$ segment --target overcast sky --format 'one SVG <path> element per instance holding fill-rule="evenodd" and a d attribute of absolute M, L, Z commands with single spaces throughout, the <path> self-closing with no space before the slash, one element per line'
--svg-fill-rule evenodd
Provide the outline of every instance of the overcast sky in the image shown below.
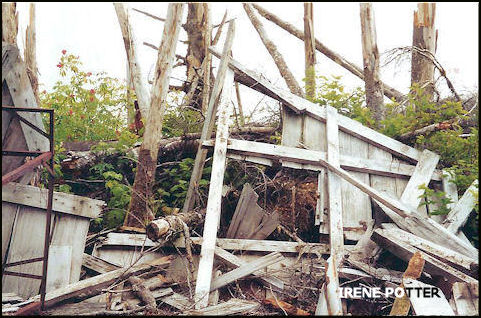
<path fill-rule="evenodd" d="M 117 78 L 125 79 L 126 69 L 126 54 L 113 3 L 49 3 L 36 3 L 37 43 L 37 57 L 40 74 L 39 81 L 46 86 L 39 89 L 49 89 L 59 78 L 57 64 L 63 49 L 80 57 L 86 69 L 93 72 L 104 71 Z M 439 32 L 436 56 L 447 72 L 457 90 L 461 92 L 478 88 L 478 3 L 444 3 L 437 3 L 435 24 Z M 327 46 L 350 61 L 362 67 L 362 57 L 359 3 L 314 3 L 314 36 Z M 267 78 L 281 87 L 287 88 L 273 61 L 246 15 L 241 3 L 216 3 L 211 3 L 213 24 L 218 24 L 227 8 L 231 17 L 236 17 L 236 31 L 233 47 L 233 56 L 248 67 L 261 73 Z M 381 53 L 396 47 L 412 45 L 412 33 L 413 13 L 417 3 L 374 3 L 378 47 Z M 159 46 L 164 24 L 134 11 L 131 13 L 135 35 L 139 43 L 142 72 L 145 78 L 152 72 L 158 52 L 141 44 L 144 40 Z M 291 70 L 301 84 L 304 76 L 304 46 L 301 41 L 265 19 L 261 18 L 265 28 L 283 56 Z M 303 30 L 303 3 L 260 3 L 263 7 Z M 362 86 L 364 83 L 317 51 L 316 73 L 324 75 L 342 75 L 344 84 L 349 87 Z M 410 65 L 406 63 L 400 66 L 385 66 L 381 75 L 383 81 L 403 92 L 407 92 L 410 81 Z M 127 3 L 132 8 L 137 8 L 162 17 L 166 17 L 167 3 L 138 3 Z M 18 2 L 17 6 L 19 13 L 19 46 L 23 47 L 26 26 L 28 22 L 28 3 Z M 247 88 L 241 88 L 241 93 L 247 107 L 252 107 L 261 97 Z M 181 84 L 177 79 L 185 79 L 185 68 L 176 68 L 172 74 L 171 84 Z M 178 43 L 177 53 L 185 55 L 187 45 Z M 439 88 L 448 93 L 444 81 L 440 80 Z M 185 31 L 181 30 L 180 39 L 188 39 Z M 185 8 L 184 22 L 188 13 Z M 218 43 L 223 43 L 224 36 Z"/>

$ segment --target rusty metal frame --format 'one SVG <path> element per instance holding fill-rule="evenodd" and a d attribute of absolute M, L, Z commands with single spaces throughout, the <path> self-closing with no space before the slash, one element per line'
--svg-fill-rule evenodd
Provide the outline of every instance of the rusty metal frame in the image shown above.
<path fill-rule="evenodd" d="M 16 180 L 36 167 L 41 165 L 46 168 L 49 173 L 48 184 L 48 194 L 46 214 L 46 222 L 43 257 L 39 257 L 15 262 L 7 263 L 2 266 L 2 275 L 9 275 L 41 280 L 40 291 L 40 301 L 41 309 L 45 310 L 46 283 L 47 275 L 49 247 L 51 239 L 51 220 L 53 196 L 54 176 L 54 109 L 33 108 L 15 107 L 2 105 L 2 111 L 8 111 L 13 113 L 16 118 L 43 136 L 49 139 L 49 151 L 44 152 L 36 151 L 2 150 L 2 155 L 7 156 L 30 156 L 35 157 L 2 177 L 2 185 Z M 47 133 L 24 118 L 20 116 L 17 112 L 23 112 L 46 113 L 49 115 L 49 132 Z M 37 262 L 42 261 L 42 275 L 37 275 L 8 271 L 4 270 L 8 267 Z"/>

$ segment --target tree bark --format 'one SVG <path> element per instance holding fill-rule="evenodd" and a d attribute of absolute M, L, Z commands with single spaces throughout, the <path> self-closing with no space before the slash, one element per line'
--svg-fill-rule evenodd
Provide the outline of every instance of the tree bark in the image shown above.
<path fill-rule="evenodd" d="M 385 117 L 385 110 L 383 100 L 383 87 L 380 78 L 380 57 L 377 45 L 377 38 L 376 33 L 374 13 L 372 8 L 372 4 L 368 3 L 360 3 L 360 13 L 362 37 L 362 46 L 365 86 L 365 90 L 367 107 L 371 110 L 376 126 L 379 127 L 381 122 Z"/>
<path fill-rule="evenodd" d="M 157 309 L 156 300 L 144 282 L 144 280 L 140 278 L 135 276 L 130 276 L 127 281 L 131 284 L 133 293 L 138 296 L 140 300 L 142 300 L 145 304 L 146 314 L 148 315 L 157 314 Z"/>
<path fill-rule="evenodd" d="M 2 41 L 11 44 L 17 45 L 18 23 L 18 16 L 16 12 L 16 2 L 6 3 L 2 2 Z"/>
<path fill-rule="evenodd" d="M 360 67 L 349 61 L 344 58 L 332 50 L 327 47 L 322 43 L 319 40 L 315 39 L 315 46 L 317 50 L 336 63 L 360 78 L 360 79 L 364 80 L 364 76 L 363 71 Z M 277 25 L 301 40 L 304 40 L 304 33 L 293 25 L 286 22 L 281 19 L 277 16 L 271 13 L 257 4 L 253 3 L 252 5 L 263 17 Z M 387 85 L 384 82 L 384 94 L 389 98 L 394 98 L 398 101 L 404 100 L 404 94 Z"/>
<path fill-rule="evenodd" d="M 169 87 L 169 80 L 172 69 L 181 23 L 183 8 L 183 3 L 170 3 L 168 9 L 167 19 L 165 23 L 155 71 L 154 83 L 152 89 L 151 103 L 144 134 L 144 139 L 139 151 L 139 159 L 129 209 L 124 221 L 124 226 L 142 228 L 155 217 L 149 205 L 149 201 L 152 195 L 152 187 L 154 179 L 157 162 L 159 145 L 162 134 L 163 117 L 166 109 L 166 99 Z"/>
<path fill-rule="evenodd" d="M 147 225 L 146 230 L 147 237 L 151 240 L 155 242 L 160 241 L 172 241 L 179 237 L 180 233 L 184 232 L 184 222 L 189 228 L 193 228 L 203 222 L 205 217 L 205 210 L 201 210 L 200 212 L 194 211 L 184 212 L 174 215 L 169 215 L 165 217 L 153 220 Z"/>
<path fill-rule="evenodd" d="M 315 69 L 314 67 L 316 62 L 315 55 L 315 40 L 314 36 L 313 15 L 313 3 L 312 2 L 308 3 L 304 3 L 304 36 L 305 58 L 305 85 L 306 97 L 312 100 L 315 98 L 316 87 L 315 76 Z"/>
<path fill-rule="evenodd" d="M 413 26 L 413 41 L 412 46 L 417 48 L 425 52 L 425 54 L 434 56 L 436 51 L 437 39 L 437 32 L 434 27 L 435 19 L 435 13 L 436 3 L 418 3 L 418 10 L 414 11 Z M 412 50 L 411 80 L 411 85 L 417 84 L 422 87 L 425 87 L 425 93 L 432 96 L 434 92 L 434 71 L 435 67 L 432 61 L 416 50 Z"/>
<path fill-rule="evenodd" d="M 195 78 L 199 76 L 199 72 L 202 68 L 202 74 L 204 85 L 209 83 L 210 73 L 210 60 L 207 48 L 209 47 L 211 40 L 211 25 L 209 13 L 210 8 L 208 3 L 188 3 L 188 12 L 187 21 L 184 26 L 188 36 L 188 48 L 186 58 L 187 71 L 186 72 L 187 78 L 185 82 L 184 89 L 186 93 L 190 91 L 190 87 Z M 203 94 L 195 94 L 194 98 L 191 101 L 191 106 L 200 109 L 207 108 L 207 103 L 203 103 L 205 99 Z M 205 58 L 208 59 L 207 63 L 202 64 Z M 209 85 L 206 86 L 207 90 L 209 89 Z"/>
<path fill-rule="evenodd" d="M 36 59 L 36 35 L 35 12 L 35 4 L 31 2 L 29 9 L 29 24 L 26 29 L 26 34 L 24 56 L 27 69 L 27 74 L 30 80 L 35 97 L 38 105 L 40 105 L 40 101 L 38 95 L 38 79 L 37 75 L 38 71 Z"/>
<path fill-rule="evenodd" d="M 114 3 L 114 5 L 121 30 L 127 57 L 129 74 L 130 78 L 126 81 L 132 83 L 135 90 L 140 111 L 143 118 L 148 118 L 150 103 L 150 98 L 142 78 L 139 61 L 138 60 L 136 44 L 133 30 L 131 24 L 128 10 L 123 3 Z"/>
<path fill-rule="evenodd" d="M 262 41 L 269 53 L 272 57 L 281 75 L 285 81 L 289 89 L 292 93 L 301 97 L 305 96 L 303 92 L 286 63 L 283 57 L 277 49 L 276 45 L 271 41 L 267 35 L 261 22 L 257 16 L 253 9 L 252 4 L 247 3 L 243 3 L 244 10 L 245 10 L 252 24 L 258 33 Z"/>

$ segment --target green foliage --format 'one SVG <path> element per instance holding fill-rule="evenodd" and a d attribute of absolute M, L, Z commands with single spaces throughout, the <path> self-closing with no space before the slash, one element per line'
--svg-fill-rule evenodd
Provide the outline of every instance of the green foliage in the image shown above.
<path fill-rule="evenodd" d="M 424 190 L 423 194 L 418 197 L 422 199 L 420 206 L 425 205 L 431 208 L 434 207 L 436 208 L 433 210 L 429 210 L 429 215 L 446 215 L 452 210 L 447 206 L 452 203 L 453 203 L 452 199 L 447 197 L 445 192 L 439 191 L 434 190 L 427 187 L 423 184 L 418 188 Z"/>
<path fill-rule="evenodd" d="M 118 226 L 122 224 L 127 210 L 130 202 L 131 195 L 131 191 L 130 187 L 120 182 L 123 180 L 123 175 L 114 171 L 106 171 L 102 173 L 102 175 L 105 181 L 105 186 L 109 193 L 110 198 L 107 203 L 109 210 L 105 215 L 103 219 L 103 223 L 105 228 L 113 228 Z"/>
<path fill-rule="evenodd" d="M 317 103 L 322 106 L 328 105 L 337 109 L 339 113 L 356 120 L 369 127 L 373 127 L 374 122 L 369 109 L 365 105 L 365 97 L 363 89 L 359 87 L 356 88 L 351 91 L 346 91 L 345 87 L 342 85 L 340 76 L 333 76 L 330 78 L 323 76 L 317 76 L 316 80 L 319 87 L 315 98 L 313 102 Z"/>
<path fill-rule="evenodd" d="M 127 105 L 125 86 L 121 84 L 119 80 L 108 76 L 104 72 L 93 74 L 82 69 L 82 64 L 78 56 L 67 54 L 64 50 L 58 65 L 60 78 L 54 86 L 51 92 L 44 91 L 39 94 L 41 107 L 55 109 L 55 141 L 58 143 L 66 141 L 107 140 L 117 138 L 126 127 L 127 108 L 134 105 Z"/>
<path fill-rule="evenodd" d="M 182 103 L 180 94 L 176 92 L 170 92 L 169 97 L 171 101 L 167 106 L 163 121 L 162 132 L 164 138 L 181 136 L 187 133 L 199 132 L 202 128 L 204 118 L 199 110 L 191 107 L 178 107 Z"/>

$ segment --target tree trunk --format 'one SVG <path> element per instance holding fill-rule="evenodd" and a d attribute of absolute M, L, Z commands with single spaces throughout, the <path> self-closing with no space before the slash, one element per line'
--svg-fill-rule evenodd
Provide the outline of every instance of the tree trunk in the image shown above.
<path fill-rule="evenodd" d="M 154 214 L 149 205 L 152 195 L 152 187 L 155 176 L 158 154 L 158 150 L 162 132 L 163 117 L 166 109 L 166 99 L 168 91 L 170 75 L 172 70 L 177 42 L 181 25 L 183 7 L 183 3 L 170 3 L 168 9 L 167 19 L 165 23 L 155 71 L 154 83 L 152 89 L 151 103 L 144 134 L 144 139 L 139 152 L 139 159 L 129 209 L 124 221 L 124 226 L 142 228 L 150 221 L 154 218 Z"/>
<path fill-rule="evenodd" d="M 27 26 L 26 33 L 24 56 L 27 69 L 27 74 L 30 80 L 35 97 L 38 105 L 40 105 L 40 101 L 38 95 L 38 79 L 37 74 L 38 72 L 36 58 L 36 35 L 35 12 L 35 4 L 31 2 L 29 9 L 29 25 Z"/>
<path fill-rule="evenodd" d="M 315 55 L 315 40 L 314 36 L 313 15 L 313 3 L 312 2 L 308 3 L 304 3 L 304 36 L 305 58 L 305 67 L 306 87 L 305 89 L 307 98 L 311 100 L 315 98 L 316 87 L 315 76 L 315 69 L 314 67 L 316 62 Z"/>
<path fill-rule="evenodd" d="M 129 13 L 123 3 L 114 3 L 115 8 L 120 26 L 127 56 L 129 74 L 130 78 L 126 81 L 132 83 L 136 94 L 140 111 L 143 118 L 148 118 L 150 99 L 142 78 L 139 61 L 138 61 L 136 44 L 133 30 L 130 22 Z"/>
<path fill-rule="evenodd" d="M 190 91 L 191 84 L 201 71 L 201 67 L 203 64 L 202 74 L 204 85 L 209 83 L 210 73 L 210 60 L 207 48 L 209 47 L 211 39 L 211 25 L 209 13 L 210 9 L 208 3 L 188 3 L 188 12 L 187 21 L 184 26 L 188 36 L 188 48 L 186 58 L 186 63 L 187 69 L 186 73 L 187 77 L 184 87 L 186 93 Z M 203 110 L 207 108 L 208 98 L 205 104 L 203 103 L 206 98 L 203 98 L 204 94 L 195 94 L 190 106 Z M 209 59 L 206 63 L 202 64 L 205 58 Z M 209 89 L 209 85 L 206 86 L 207 90 Z"/>
<path fill-rule="evenodd" d="M 327 47 L 322 43 L 319 40 L 315 39 L 315 45 L 316 49 L 327 57 L 353 74 L 364 80 L 364 76 L 363 71 L 360 67 L 349 61 L 344 58 L 332 50 Z M 271 13 L 257 4 L 253 3 L 252 5 L 263 17 L 277 25 L 301 40 L 304 40 L 304 33 L 291 24 L 284 21 L 277 16 Z M 383 83 L 384 89 L 384 94 L 389 98 L 394 98 L 398 101 L 404 100 L 404 95 L 400 92 L 389 86 Z"/>
<path fill-rule="evenodd" d="M 148 238 L 154 242 L 159 241 L 172 241 L 179 237 L 180 233 L 182 233 L 184 229 L 184 224 L 186 224 L 188 228 L 193 228 L 203 222 L 205 217 L 205 210 L 198 212 L 194 211 L 190 211 L 186 213 L 180 213 L 176 215 L 169 215 L 165 217 L 154 220 L 149 223 L 146 228 L 146 233 Z"/>
<path fill-rule="evenodd" d="M 289 89 L 292 93 L 302 97 L 305 96 L 303 92 L 286 63 L 283 57 L 277 49 L 276 45 L 270 40 L 261 22 L 257 16 L 251 4 L 247 3 L 243 3 L 244 10 L 245 10 L 252 24 L 258 33 L 262 41 L 269 53 L 272 57 L 281 75 L 285 81 Z"/>
<path fill-rule="evenodd" d="M 435 13 L 436 3 L 418 3 L 418 10 L 414 11 L 413 28 L 413 43 L 411 74 L 411 85 L 416 83 L 420 86 L 425 88 L 425 93 L 432 96 L 434 92 L 434 64 L 430 58 L 423 56 L 423 54 L 434 56 L 436 51 L 437 37 L 437 32 L 434 27 L 435 19 Z M 421 50 L 423 53 L 417 51 Z"/>
<path fill-rule="evenodd" d="M 10 44 L 17 44 L 18 24 L 18 16 L 16 12 L 16 3 L 14 2 L 6 3 L 2 2 L 2 41 L 6 42 Z"/>
<path fill-rule="evenodd" d="M 375 125 L 379 127 L 380 123 L 385 117 L 385 112 L 383 100 L 383 88 L 379 73 L 380 69 L 380 57 L 377 45 L 377 40 L 374 15 L 371 3 L 360 3 L 360 13 L 362 37 L 362 46 L 364 70 L 365 90 L 367 107 L 371 110 L 375 121 Z"/>

